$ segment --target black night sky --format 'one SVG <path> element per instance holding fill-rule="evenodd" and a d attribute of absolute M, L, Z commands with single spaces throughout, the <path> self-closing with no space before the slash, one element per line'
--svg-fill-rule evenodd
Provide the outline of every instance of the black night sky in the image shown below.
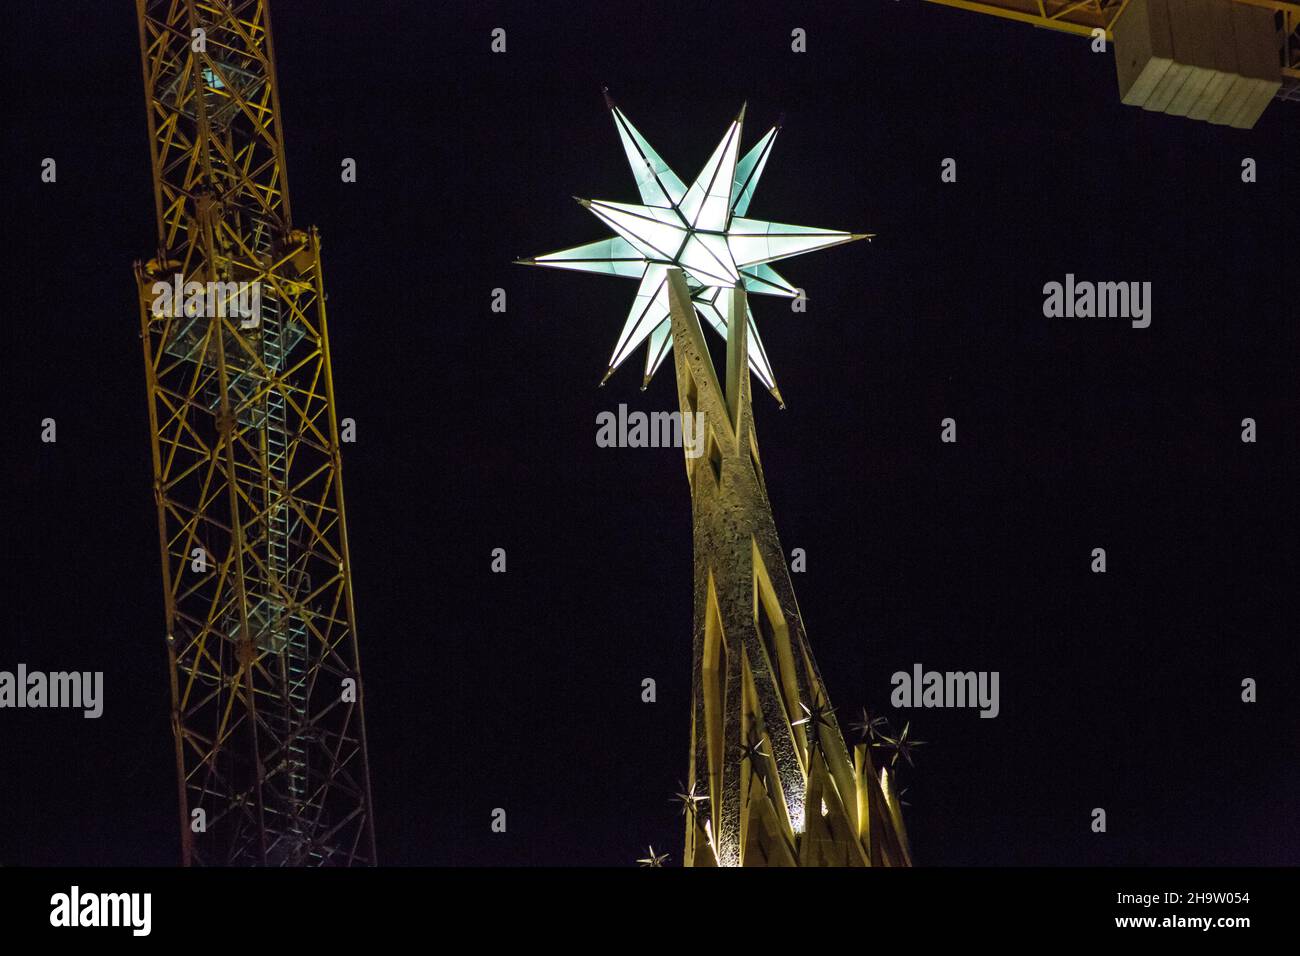
<path fill-rule="evenodd" d="M 802 4 L 272 2 L 295 225 L 321 227 L 339 412 L 359 424 L 344 461 L 380 858 L 384 864 L 630 865 L 649 842 L 680 860 L 683 826 L 669 798 L 688 769 L 692 526 L 680 451 L 597 448 L 594 417 L 602 410 L 675 408 L 671 361 L 642 394 L 637 358 L 596 389 L 635 288 L 631 281 L 515 266 L 510 260 L 604 237 L 608 231 L 570 196 L 636 201 L 636 190 L 599 90 L 603 84 L 682 178 L 693 179 L 743 100 L 748 100 L 745 149 L 784 111 L 786 121 L 750 211 L 758 218 L 877 233 L 879 238 L 789 260 L 781 271 L 810 296 L 806 315 L 771 297 L 752 302 L 789 409 L 754 397 L 767 483 L 784 549 L 805 548 L 809 570 L 793 576 L 809 637 L 844 724 L 866 703 L 928 742 L 904 780 L 918 865 L 1296 864 L 1300 859 L 1297 675 L 1297 325 L 1295 157 L 1300 104 L 1274 103 L 1251 132 L 1121 106 L 1112 55 L 1090 53 L 1087 41 L 919 2 L 875 0 L 812 13 Z M 6 609 L 0 666 L 104 671 L 106 713 L 0 711 L 0 864 L 173 864 L 179 857 L 160 576 L 133 260 L 152 256 L 155 231 L 136 21 L 130 4 L 23 2 L 5 12 L 9 114 L 3 151 L 9 311 L 3 356 Z M 928 669 L 1000 671 L 1001 714 L 889 708 L 890 675 L 920 662 Z M 1153 324 L 1043 318 L 1042 285 L 1066 277 L 1153 283 Z M 959 443 L 940 444 L 939 421 L 957 419 Z M 489 832 L 492 808 L 508 809 L 508 834 Z M 1108 574 L 1089 573 L 1092 548 L 1107 549 Z M 1259 703 L 1240 702 L 1242 678 L 1259 680 Z M 45 156 L 57 158 L 58 184 L 38 181 Z M 1089 831 L 1091 808 L 1107 809 L 1108 833 Z M 58 420 L 58 444 L 39 442 L 44 417 Z M 958 183 L 940 183 L 942 158 L 958 160 Z M 341 158 L 357 159 L 358 183 L 340 182 Z M 657 679 L 658 703 L 640 702 L 641 678 Z M 507 549 L 508 573 L 489 573 L 494 547 Z M 808 30 L 808 53 L 790 52 L 792 28 Z M 488 51 L 493 27 L 508 31 L 505 55 Z M 1258 444 L 1238 440 L 1246 416 L 1258 420 Z M 1242 157 L 1257 160 L 1259 182 L 1241 183 Z M 508 312 L 490 311 L 493 288 L 507 290 Z"/>

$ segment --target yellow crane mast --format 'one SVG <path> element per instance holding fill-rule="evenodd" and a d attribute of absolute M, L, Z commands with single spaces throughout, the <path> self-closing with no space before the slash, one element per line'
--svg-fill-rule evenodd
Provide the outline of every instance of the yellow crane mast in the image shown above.
<path fill-rule="evenodd" d="M 332 379 L 318 233 L 292 226 L 269 14 L 264 0 L 136 0 L 157 221 L 157 255 L 146 263 L 136 262 L 163 577 L 183 863 L 224 865 L 373 865 L 375 851 L 359 660 L 341 477 L 340 436 Z"/>

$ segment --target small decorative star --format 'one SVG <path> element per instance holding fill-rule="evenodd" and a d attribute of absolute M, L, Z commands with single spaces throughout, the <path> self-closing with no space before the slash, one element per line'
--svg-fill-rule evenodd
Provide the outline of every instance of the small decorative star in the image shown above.
<path fill-rule="evenodd" d="M 662 868 L 665 861 L 669 859 L 669 854 L 656 854 L 652 845 L 647 848 L 647 856 L 636 860 L 642 867 L 657 868 Z"/>
<path fill-rule="evenodd" d="M 834 727 L 828 719 L 834 712 L 834 707 L 827 707 L 820 695 L 811 707 L 801 702 L 800 706 L 805 713 L 805 717 L 793 722 L 792 726 L 807 725 L 805 728 L 810 756 L 814 748 L 821 748 L 821 743 L 818 728 L 822 726 L 830 728 Z"/>
<path fill-rule="evenodd" d="M 751 743 L 739 745 L 735 748 L 740 752 L 742 762 L 747 759 L 751 761 L 751 765 L 756 772 L 760 767 L 765 766 L 764 760 L 769 756 L 763 749 L 763 742 L 761 738 L 755 737 Z"/>
<path fill-rule="evenodd" d="M 766 759 L 768 755 L 762 748 L 763 742 L 761 736 L 755 736 L 751 743 L 737 746 L 742 762 L 746 759 L 750 760 L 751 770 L 755 777 L 766 787 L 767 779 L 767 766 Z M 752 790 L 747 797 L 747 801 L 753 794 Z"/>
<path fill-rule="evenodd" d="M 687 789 L 684 784 L 679 781 L 679 790 L 669 802 L 675 801 L 681 804 L 681 810 L 683 817 L 689 816 L 694 818 L 700 808 L 700 805 L 706 803 L 709 798 L 705 795 L 698 793 L 694 785 Z"/>
<path fill-rule="evenodd" d="M 917 747 L 924 746 L 926 742 L 909 739 L 910 721 L 904 727 L 902 732 L 897 738 L 883 737 L 883 743 L 877 745 L 893 751 L 893 755 L 891 759 L 891 767 L 896 764 L 899 756 L 903 757 L 909 766 L 915 767 L 912 755 L 912 749 Z"/>
<path fill-rule="evenodd" d="M 858 732 L 862 741 L 873 743 L 884 738 L 889 729 L 887 718 L 883 717 L 872 717 L 865 706 L 861 710 L 862 718 L 851 725 L 852 729 Z M 878 728 L 884 728 L 885 733 L 879 732 Z"/>

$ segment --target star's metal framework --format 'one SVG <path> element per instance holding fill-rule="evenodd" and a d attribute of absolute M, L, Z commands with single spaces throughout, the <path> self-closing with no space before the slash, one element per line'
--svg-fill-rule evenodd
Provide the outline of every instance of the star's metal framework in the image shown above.
<path fill-rule="evenodd" d="M 745 217 L 781 125 L 772 126 L 742 158 L 739 151 L 746 106 L 741 108 L 697 178 L 687 187 L 605 92 L 606 98 L 642 200 L 639 204 L 577 198 L 578 202 L 618 234 L 614 237 L 516 261 L 521 264 L 555 267 L 638 279 L 639 287 L 601 384 L 642 344 L 647 344 L 642 387 L 646 386 L 672 349 L 667 273 L 673 266 L 683 271 L 693 304 L 708 326 L 726 339 L 732 288 L 739 282 L 748 292 L 796 299 L 801 292 L 767 263 L 863 238 L 871 235 L 779 223 Z M 750 368 L 776 399 L 784 404 L 751 310 L 747 308 Z"/>

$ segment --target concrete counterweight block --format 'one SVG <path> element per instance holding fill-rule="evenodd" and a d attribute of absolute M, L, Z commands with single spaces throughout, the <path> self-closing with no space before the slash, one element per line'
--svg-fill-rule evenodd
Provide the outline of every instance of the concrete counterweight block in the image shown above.
<path fill-rule="evenodd" d="M 1230 0 L 1131 0 L 1113 26 L 1117 74 L 1122 102 L 1148 110 L 1251 129 L 1281 85 L 1280 60 L 1284 38 L 1270 9 Z"/>

